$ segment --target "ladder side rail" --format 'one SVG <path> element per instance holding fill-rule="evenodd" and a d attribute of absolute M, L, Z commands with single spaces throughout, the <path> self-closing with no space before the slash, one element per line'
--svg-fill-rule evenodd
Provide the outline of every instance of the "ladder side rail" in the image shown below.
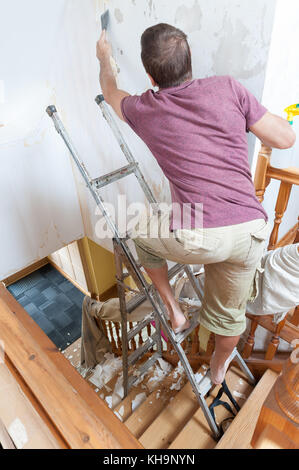
<path fill-rule="evenodd" d="M 138 163 L 134 157 L 123 136 L 105 100 L 103 95 L 96 96 L 96 102 L 99 106 L 102 112 L 103 116 L 106 120 L 112 131 L 120 147 L 126 158 L 129 163 Z M 136 168 L 135 175 L 149 203 L 155 205 L 158 203 L 152 192 L 137 164 Z"/>
<path fill-rule="evenodd" d="M 154 300 L 148 290 L 147 282 L 145 280 L 139 269 L 135 260 L 128 246 L 122 239 L 115 224 L 113 222 L 109 214 L 106 209 L 104 202 L 96 190 L 95 192 L 92 184 L 92 180 L 83 163 L 80 159 L 76 150 L 72 143 L 70 138 L 54 106 L 47 107 L 47 112 L 53 121 L 57 131 L 61 136 L 72 156 L 78 169 L 85 181 L 88 188 L 93 196 L 94 200 L 99 207 L 109 226 L 114 235 L 114 238 L 119 246 L 121 246 L 128 259 L 129 260 L 135 274 L 140 282 L 148 297 L 154 308 L 156 307 Z"/>
<path fill-rule="evenodd" d="M 220 433 L 217 425 L 210 412 L 205 400 L 204 395 L 200 393 L 199 388 L 199 384 L 197 383 L 195 375 L 192 369 L 185 352 L 182 347 L 183 346 L 173 343 L 174 346 L 180 358 L 182 364 L 184 368 L 194 393 L 196 396 L 208 423 L 216 439 L 220 438 Z M 211 385 L 208 387 L 211 388 Z"/>
<path fill-rule="evenodd" d="M 106 209 L 104 202 L 98 193 L 94 190 L 91 177 L 85 167 L 84 163 L 80 159 L 76 150 L 72 143 L 70 138 L 57 112 L 55 107 L 51 106 L 47 108 L 47 112 L 52 119 L 54 123 L 56 129 L 62 138 L 66 145 L 75 163 L 94 199 L 97 205 L 100 206 L 102 213 L 115 237 L 120 244 L 121 239 L 120 235 L 116 226 L 111 219 Z"/>

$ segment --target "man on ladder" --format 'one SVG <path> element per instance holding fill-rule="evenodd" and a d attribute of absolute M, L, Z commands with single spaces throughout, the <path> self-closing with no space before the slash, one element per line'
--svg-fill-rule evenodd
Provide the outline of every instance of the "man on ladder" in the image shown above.
<path fill-rule="evenodd" d="M 252 131 L 266 145 L 273 148 L 289 148 L 295 143 L 295 134 L 287 121 L 268 112 L 251 93 L 232 77 L 226 76 L 192 80 L 191 54 L 186 35 L 181 31 L 167 24 L 159 24 L 146 30 L 142 37 L 142 61 L 153 86 L 159 88 L 158 92 L 150 90 L 140 96 L 131 96 L 118 88 L 110 62 L 111 50 L 104 30 L 97 46 L 97 56 L 101 65 L 100 82 L 106 102 L 110 104 L 120 119 L 128 123 L 150 149 L 170 183 L 173 203 L 184 211 L 184 205 L 191 208 L 189 225 L 181 224 L 181 218 L 164 212 L 156 219 L 163 237 L 153 239 L 147 233 L 152 221 L 146 222 L 140 229 L 140 235 L 135 240 L 138 257 L 159 293 L 166 307 L 174 332 L 184 331 L 189 325 L 173 295 L 169 282 L 166 259 L 185 264 L 205 264 L 205 287 L 203 303 L 200 314 L 200 323 L 216 335 L 216 348 L 210 364 L 212 381 L 216 384 L 222 383 L 233 351 L 246 327 L 245 310 L 247 300 L 253 297 L 253 282 L 260 264 L 268 232 L 267 216 L 256 197 L 249 167 L 246 132 Z"/>

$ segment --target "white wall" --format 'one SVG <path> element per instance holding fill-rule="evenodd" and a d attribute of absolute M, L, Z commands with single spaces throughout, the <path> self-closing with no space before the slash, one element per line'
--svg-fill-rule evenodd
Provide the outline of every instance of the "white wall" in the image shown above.
<path fill-rule="evenodd" d="M 0 79 L 5 83 L 5 103 L 0 105 L 0 123 L 5 122 L 5 127 L 0 129 L 0 146 L 2 169 L 0 176 L 1 199 L 0 216 L 5 222 L 1 228 L 0 279 L 49 254 L 85 234 L 98 243 L 94 228 L 98 217 L 94 212 L 95 208 L 80 178 L 76 177 L 75 186 L 68 156 L 64 146 L 44 111 L 48 103 L 56 105 L 90 173 L 95 177 L 125 164 L 124 158 L 93 100 L 100 91 L 98 80 L 99 67 L 95 56 L 95 44 L 100 32 L 100 16 L 106 3 L 111 13 L 110 35 L 117 65 L 119 86 L 132 93 L 141 93 L 150 86 L 140 61 L 140 36 L 146 27 L 162 21 L 172 23 L 188 32 L 193 55 L 194 77 L 204 77 L 215 74 L 232 74 L 260 98 L 262 95 L 276 0 L 252 0 L 248 2 L 236 0 L 112 0 L 105 2 L 101 0 L 25 0 L 0 0 Z M 169 199 L 168 187 L 158 166 L 149 151 L 124 123 L 119 123 L 156 195 L 162 200 Z M 128 183 L 124 180 L 115 187 L 115 191 L 103 190 L 105 200 L 113 202 L 117 193 L 127 193 L 129 203 L 143 198 L 132 178 Z M 250 158 L 252 158 L 254 139 L 250 136 Z"/>
<path fill-rule="evenodd" d="M 55 53 L 54 45 L 63 18 L 65 6 L 65 1 L 48 2 L 35 0 L 19 1 L 13 0 L 9 2 L 0 0 L 0 80 L 4 82 L 5 91 L 0 108 L 0 122 L 6 125 L 0 128 L 0 157 L 1 161 L 0 182 L 0 280 L 22 269 L 77 238 L 81 238 L 84 234 L 77 191 L 68 154 L 59 141 L 49 119 L 45 116 L 44 109 L 55 97 L 48 80 Z"/>
<path fill-rule="evenodd" d="M 288 106 L 299 102 L 299 89 L 298 85 L 299 69 L 298 49 L 299 37 L 298 19 L 299 17 L 299 4 L 298 0 L 288 0 L 287 4 L 282 0 L 278 0 L 276 10 L 266 75 L 262 103 L 272 112 L 286 118 L 286 114 L 283 110 Z M 284 150 L 280 150 L 274 149 L 271 162 L 272 166 L 280 168 L 295 167 L 299 167 L 299 136 L 297 138 L 296 144 L 292 149 Z M 299 215 L 299 186 L 294 186 L 291 195 L 289 205 L 280 227 L 279 237 L 283 236 L 288 230 L 294 226 Z M 266 191 L 264 203 L 264 206 L 269 215 L 271 222 L 274 220 L 275 213 L 274 208 L 280 185 L 278 181 L 272 181 Z M 299 135 L 299 117 L 295 117 L 293 127 L 297 135 Z M 257 144 L 255 156 L 256 157 L 261 145 Z M 255 166 L 256 158 L 254 158 L 253 169 Z"/>

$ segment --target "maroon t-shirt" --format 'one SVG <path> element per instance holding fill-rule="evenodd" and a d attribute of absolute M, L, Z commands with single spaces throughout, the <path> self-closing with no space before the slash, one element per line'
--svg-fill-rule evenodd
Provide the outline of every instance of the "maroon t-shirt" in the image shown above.
<path fill-rule="evenodd" d="M 130 96 L 123 99 L 121 105 L 124 119 L 149 148 L 169 181 L 173 202 L 183 206 L 184 202 L 191 206 L 192 229 L 199 225 L 195 216 L 195 204 L 201 204 L 203 211 L 203 228 L 211 228 L 238 224 L 260 218 L 267 220 L 267 215 L 256 197 L 248 159 L 248 146 L 246 133 L 253 124 L 260 120 L 267 111 L 247 89 L 230 76 L 217 76 L 185 82 L 179 86 L 157 91 L 149 90 L 140 96 Z"/>

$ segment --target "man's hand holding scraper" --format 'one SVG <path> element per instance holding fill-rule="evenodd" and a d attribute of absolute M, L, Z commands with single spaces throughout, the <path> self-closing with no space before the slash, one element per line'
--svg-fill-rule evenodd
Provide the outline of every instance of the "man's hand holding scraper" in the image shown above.
<path fill-rule="evenodd" d="M 107 103 L 110 104 L 120 119 L 124 120 L 123 117 L 120 104 L 123 98 L 130 95 L 123 91 L 118 89 L 117 84 L 110 61 L 112 53 L 112 49 L 111 45 L 107 40 L 106 34 L 106 29 L 103 29 L 100 39 L 97 43 L 97 57 L 100 63 L 100 80 L 103 94 Z"/>

